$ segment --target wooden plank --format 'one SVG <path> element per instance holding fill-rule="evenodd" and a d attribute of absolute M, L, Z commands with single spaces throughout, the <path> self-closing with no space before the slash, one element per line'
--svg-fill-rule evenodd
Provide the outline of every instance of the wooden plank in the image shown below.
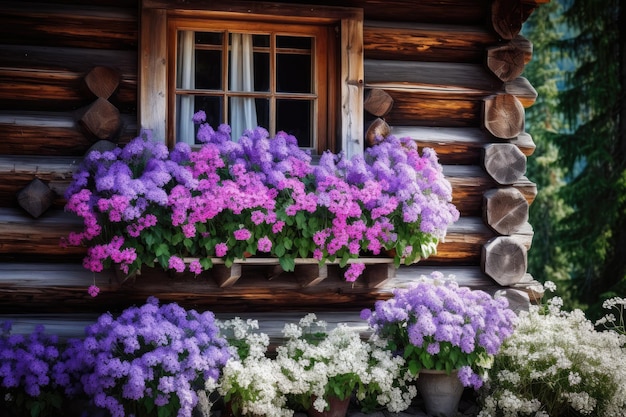
<path fill-rule="evenodd" d="M 448 164 L 479 165 L 484 147 L 498 140 L 480 128 L 456 128 L 417 126 L 391 126 L 391 134 L 397 137 L 412 137 L 416 142 L 419 149 L 426 147 L 434 149 L 441 164 Z M 503 142 L 516 145 L 524 155 L 528 156 L 532 155 L 536 147 L 530 135 L 524 133 L 516 138 Z"/>
<path fill-rule="evenodd" d="M 103 7 L 83 5 L 53 4 L 22 2 L 23 1 L 4 2 L 3 9 L 0 15 L 0 44 L 12 44 L 50 46 L 59 47 L 63 46 L 84 48 L 103 49 L 134 50 L 137 45 L 137 9 L 133 7 L 126 8 L 114 7 Z"/>
<path fill-rule="evenodd" d="M 262 7 L 258 2 L 245 2 L 235 5 L 227 3 L 221 4 L 208 0 L 192 0 L 184 2 L 184 8 L 193 9 L 214 9 L 228 11 L 232 10 L 247 13 L 256 10 L 270 12 L 275 9 L 284 14 L 294 13 L 298 16 L 302 16 L 304 12 L 298 8 L 290 8 L 289 3 L 303 3 L 310 5 L 336 6 L 362 8 L 366 19 L 378 20 L 451 23 L 463 23 L 467 24 L 482 23 L 488 18 L 488 0 L 443 0 L 413 1 L 409 4 L 404 0 L 320 0 L 264 2 Z M 154 8 L 180 8 L 180 2 L 173 0 L 145 0 L 143 4 L 147 7 Z M 323 15 L 323 10 L 318 12 L 315 8 L 311 8 L 311 17 L 315 17 L 314 11 Z"/>
<path fill-rule="evenodd" d="M 76 123 L 74 114 L 69 112 L 30 112 L 0 111 L 0 135 L 3 139 L 0 143 L 0 155 L 30 155 L 63 156 L 78 156 L 82 157 L 92 144 L 85 136 Z M 122 143 L 127 143 L 137 135 L 136 115 L 121 114 L 122 126 L 118 141 Z"/>
<path fill-rule="evenodd" d="M 366 59 L 395 60 L 414 60 L 434 62 L 483 63 L 485 48 L 498 42 L 497 37 L 491 32 L 480 26 L 468 26 L 444 24 L 439 25 L 429 24 L 418 24 L 407 22 L 392 22 L 367 20 L 365 24 L 363 33 Z"/>
<path fill-rule="evenodd" d="M 363 42 L 363 25 L 362 14 L 355 19 L 349 19 L 345 18 L 341 20 L 341 74 L 340 78 L 341 88 L 341 132 L 342 148 L 348 157 L 358 154 L 362 154 L 364 146 L 363 141 L 363 104 L 364 91 Z"/>
<path fill-rule="evenodd" d="M 480 127 L 483 104 L 481 96 L 470 94 L 465 91 L 451 89 L 447 91 L 411 90 L 386 90 L 394 100 L 394 106 L 392 110 L 385 118 L 388 124 L 403 126 L 458 127 Z"/>
<path fill-rule="evenodd" d="M 386 89 L 421 90 L 448 92 L 452 91 L 461 94 L 481 95 L 492 94 L 503 89 L 504 83 L 482 65 L 465 63 L 435 62 L 412 62 L 393 60 L 374 60 L 368 59 L 364 61 L 366 86 Z"/>
<path fill-rule="evenodd" d="M 167 113 L 167 41 L 166 12 L 162 10 L 156 10 L 142 9 L 140 48 L 139 52 L 141 55 L 138 79 L 138 122 L 140 129 L 151 129 L 155 138 L 166 139 L 167 129 L 166 117 Z"/>
<path fill-rule="evenodd" d="M 14 68 L 28 68 L 32 70 L 47 71 L 61 71 L 85 74 L 94 66 L 108 66 L 117 69 L 125 83 L 136 84 L 137 76 L 137 50 L 109 50 L 73 47 L 25 45 L 16 45 L 0 44 L 0 58 L 3 67 Z"/>
<path fill-rule="evenodd" d="M 81 89 L 82 81 L 84 74 L 75 72 L 47 70 L 43 71 L 27 68 L 0 68 L 0 100 L 3 104 L 0 108 L 5 110 L 23 108 L 30 110 L 61 111 L 70 111 L 89 104 L 93 101 L 93 96 L 85 89 Z M 123 80 L 116 97 L 116 103 L 122 112 L 125 108 L 133 108 L 136 104 L 136 83 L 130 80 Z"/>

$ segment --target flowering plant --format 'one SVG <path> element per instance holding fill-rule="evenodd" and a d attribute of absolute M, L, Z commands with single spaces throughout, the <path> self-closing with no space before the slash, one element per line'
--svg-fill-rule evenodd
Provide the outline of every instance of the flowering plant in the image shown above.
<path fill-rule="evenodd" d="M 0 403 L 3 409 L 17 416 L 22 415 L 28 415 L 34 417 L 59 415 L 63 410 L 63 397 L 64 378 L 58 367 L 62 346 L 59 342 L 57 335 L 47 335 L 43 326 L 37 326 L 30 335 L 15 334 L 11 335 L 12 324 L 8 321 L 2 323 L 0 338 Z"/>
<path fill-rule="evenodd" d="M 364 401 L 369 394 L 378 405 L 384 406 L 393 411 L 400 411 L 407 408 L 416 393 L 414 388 L 408 388 L 399 374 L 404 361 L 396 359 L 383 350 L 361 339 L 358 331 L 341 322 L 330 331 L 326 331 L 326 322 L 317 319 L 315 314 L 310 313 L 301 319 L 298 324 L 287 323 L 282 331 L 287 340 L 277 348 L 276 360 L 282 372 L 290 381 L 288 395 L 296 406 L 306 409 L 313 408 L 322 413 L 329 405 L 328 401 L 332 397 L 336 397 L 340 400 L 346 400 L 357 390 L 357 397 Z"/>
<path fill-rule="evenodd" d="M 296 257 L 312 257 L 322 262 L 339 260 L 340 267 L 347 266 L 346 280 L 353 281 L 363 272 L 364 264 L 347 262 L 365 251 L 377 255 L 386 249 L 395 251 L 395 264 L 414 262 L 435 253 L 438 241 L 445 237 L 447 227 L 458 219 L 459 213 L 451 202 L 451 188 L 432 149 L 424 148 L 421 156 L 413 139 L 390 136 L 350 160 L 342 154 L 324 153 L 318 166 L 311 165 L 311 155 L 299 149 L 293 136 L 280 132 L 271 139 L 264 128 L 248 129 L 237 142 L 230 141 L 230 127 L 222 124 L 216 131 L 205 122 L 205 114 L 201 110 L 193 118 L 199 124 L 197 137 L 202 146 L 195 150 L 180 142 L 170 153 L 164 145 L 154 142 L 147 131 L 121 149 L 102 152 L 95 151 L 87 155 L 66 193 L 66 209 L 83 218 L 84 230 L 70 234 L 62 244 L 89 246 L 83 266 L 95 272 L 116 263 L 126 274 L 154 264 L 181 272 L 187 268 L 196 274 L 212 266 L 212 257 L 223 258 L 228 266 L 247 253 L 278 257 L 284 270 L 293 271 Z M 192 258 L 187 267 L 184 260 Z"/>
<path fill-rule="evenodd" d="M 176 416 L 189 417 L 198 400 L 196 391 L 202 389 L 207 379 L 217 380 L 230 355 L 226 340 L 221 337 L 212 313 L 206 312 L 200 314 L 194 310 L 186 310 L 174 303 L 159 306 L 157 298 L 150 297 L 147 303 L 139 307 L 128 308 L 116 319 L 109 313 L 101 315 L 96 323 L 86 328 L 86 336 L 82 342 L 74 345 L 74 351 L 68 360 L 66 368 L 79 373 L 84 392 L 93 399 L 96 406 L 108 409 L 112 417 L 152 415 L 158 411 L 158 417 Z"/>
<path fill-rule="evenodd" d="M 409 288 L 395 289 L 391 299 L 377 301 L 374 310 L 364 309 L 360 316 L 367 321 L 374 331 L 373 337 L 385 340 L 390 350 L 404 357 L 407 362 L 408 370 L 412 375 L 417 375 L 421 369 L 445 370 L 449 373 L 458 368 L 458 376 L 464 386 L 472 386 L 477 390 L 483 383 L 482 371 L 489 367 L 491 359 L 498 351 L 503 341 L 512 334 L 515 314 L 508 306 L 508 301 L 503 297 L 493 297 L 482 291 L 459 286 L 453 277 L 444 278 L 440 272 L 434 272 L 430 278 L 423 276 Z"/>
<path fill-rule="evenodd" d="M 293 411 L 287 407 L 287 399 L 286 394 L 289 390 L 289 381 L 282 372 L 278 363 L 266 356 L 269 339 L 268 334 L 255 332 L 258 328 L 258 321 L 237 319 L 221 321 L 217 322 L 233 350 L 232 355 L 223 369 L 222 375 L 218 382 L 210 379 L 205 383 L 207 391 L 216 391 L 223 397 L 225 405 L 234 416 L 264 416 L 289 417 L 293 415 Z"/>
<path fill-rule="evenodd" d="M 623 416 L 626 408 L 626 335 L 615 330 L 597 331 L 581 310 L 562 311 L 562 298 L 553 297 L 543 306 L 532 305 L 528 311 L 520 311 L 514 334 L 504 342 L 499 353 L 495 356 L 493 366 L 489 372 L 492 383 L 487 383 L 480 396 L 482 407 L 479 417 L 517 416 L 544 417 L 591 415 L 600 417 Z M 556 288 L 552 282 L 546 282 L 545 287 L 552 291 Z"/>

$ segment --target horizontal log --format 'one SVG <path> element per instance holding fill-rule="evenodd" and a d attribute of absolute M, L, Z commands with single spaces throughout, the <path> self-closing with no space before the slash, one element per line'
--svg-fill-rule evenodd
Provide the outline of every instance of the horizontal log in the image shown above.
<path fill-rule="evenodd" d="M 11 68 L 26 68 L 43 72 L 50 71 L 61 71 L 82 74 L 86 74 L 95 66 L 110 66 L 118 70 L 122 80 L 136 84 L 138 59 L 136 50 L 110 50 L 57 46 L 16 45 L 0 44 L 0 55 L 4 67 Z"/>
<path fill-rule="evenodd" d="M 423 22 L 436 23 L 461 23 L 468 24 L 483 23 L 488 17 L 489 4 L 488 0 L 432 0 L 408 3 L 403 0 L 307 0 L 305 4 L 352 7 L 364 9 L 365 19 L 378 20 Z M 280 3 L 293 3 L 293 1 L 286 0 L 273 3 L 278 5 L 273 7 L 272 2 L 260 9 L 257 1 L 239 2 L 235 5 L 225 3 L 221 5 L 211 0 L 198 0 L 186 1 L 183 8 L 179 2 L 171 0 L 145 0 L 141 3 L 147 8 L 160 8 L 209 9 L 229 11 L 239 11 L 243 13 L 258 10 L 277 10 L 286 15 L 298 15 L 303 13 L 302 8 L 293 8 Z"/>
<path fill-rule="evenodd" d="M 412 60 L 436 62 L 482 63 L 485 58 L 485 48 L 496 43 L 498 39 L 493 33 L 480 26 L 474 26 L 419 24 L 407 22 L 396 22 L 374 21 L 365 21 L 363 32 L 365 59 L 400 60 Z"/>
<path fill-rule="evenodd" d="M 409 126 L 392 126 L 390 133 L 398 137 L 411 137 L 416 141 L 418 148 L 429 147 L 435 150 L 439 159 L 442 164 L 480 165 L 484 147 L 492 144 L 495 139 L 481 128 L 456 128 Z M 536 147 L 530 135 L 524 133 L 516 138 L 506 142 L 516 145 L 525 156 L 531 156 Z"/>
<path fill-rule="evenodd" d="M 3 4 L 3 11 L 0 15 L 0 44 L 13 44 L 51 46 L 66 46 L 99 49 L 108 49 L 131 50 L 137 47 L 138 20 L 136 7 L 97 7 L 82 5 L 32 3 L 23 1 L 15 1 Z"/>
<path fill-rule="evenodd" d="M 494 0 L 491 6 L 491 20 L 492 26 L 496 33 L 504 39 L 510 40 L 515 38 L 519 33 L 525 20 L 523 10 L 522 0 Z"/>
<path fill-rule="evenodd" d="M 482 98 L 474 95 L 469 95 L 464 91 L 452 91 L 406 90 L 394 90 L 388 89 L 387 91 L 392 97 L 394 101 L 394 108 L 384 119 L 392 126 L 406 126 L 453 127 L 465 127 L 473 128 L 481 126 L 481 114 L 483 106 Z"/>
<path fill-rule="evenodd" d="M 404 89 L 417 90 L 424 89 L 447 92 L 455 92 L 459 94 L 484 96 L 502 90 L 504 83 L 482 65 L 478 64 L 439 62 L 413 62 L 393 60 L 379 60 L 365 59 L 364 64 L 366 86 L 387 89 Z"/>
<path fill-rule="evenodd" d="M 83 156 L 91 144 L 75 121 L 75 114 L 70 112 L 63 113 L 59 112 L 28 112 L 0 111 L 0 150 L 1 155 L 16 155 Z M 122 125 L 118 141 L 122 143 L 127 143 L 137 135 L 136 115 L 121 114 Z"/>
<path fill-rule="evenodd" d="M 203 278 L 173 279 L 162 271 L 154 271 L 130 285 L 122 286 L 115 284 L 112 271 L 94 274 L 75 264 L 37 264 L 1 263 L 0 268 L 0 320 L 13 319 L 23 326 L 47 320 L 78 324 L 95 318 L 98 313 L 109 311 L 116 313 L 129 306 L 144 303 L 148 296 L 156 295 L 162 303 L 175 302 L 186 308 L 215 311 L 221 318 L 245 312 L 248 317 L 260 320 L 288 320 L 299 312 L 314 312 L 326 318 L 341 310 L 346 322 L 359 323 L 358 314 L 362 308 L 372 308 L 376 300 L 390 298 L 394 288 L 408 286 L 423 276 L 439 270 L 444 276 L 454 275 L 459 285 L 494 293 L 514 289 L 531 294 L 535 300 L 540 293 L 536 289 L 541 288 L 528 273 L 514 288 L 504 288 L 480 271 L 479 266 L 459 267 L 438 266 L 432 267 L 419 265 L 399 267 L 394 277 L 379 288 L 366 288 L 358 279 L 354 284 L 348 283 L 333 269 L 324 284 L 304 289 L 292 275 L 271 281 L 246 273 L 234 287 L 218 288 L 212 280 Z M 94 299 L 88 295 L 86 289 L 91 284 L 97 285 L 102 291 Z M 73 332 L 66 333 L 70 328 L 51 326 L 50 330 L 60 331 L 59 336 L 70 337 Z M 14 327 L 14 332 L 20 332 L 22 327 Z M 17 314 L 26 311 L 30 312 L 28 316 Z M 64 313 L 73 313 L 63 320 Z M 528 308 L 528 298 L 526 304 L 517 307 Z"/>
<path fill-rule="evenodd" d="M 22 108 L 26 110 L 68 111 L 90 104 L 93 100 L 93 95 L 81 88 L 84 74 L 66 71 L 42 71 L 25 68 L 0 68 L 0 109 L 10 110 Z M 137 97 L 137 87 L 136 80 L 127 80 L 122 80 L 119 90 L 112 102 L 122 112 L 135 111 Z"/>

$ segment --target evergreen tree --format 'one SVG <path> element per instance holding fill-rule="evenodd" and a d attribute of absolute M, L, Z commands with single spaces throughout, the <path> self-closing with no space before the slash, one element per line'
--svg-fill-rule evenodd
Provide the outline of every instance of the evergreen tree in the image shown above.
<path fill-rule="evenodd" d="M 626 116 L 624 92 L 626 83 L 626 35 L 625 6 L 620 7 L 620 0 L 552 0 L 552 17 L 556 24 L 557 39 L 548 39 L 540 21 L 544 4 L 530 17 L 535 23 L 529 25 L 530 37 L 540 54 L 548 54 L 543 63 L 538 59 L 536 65 L 546 65 L 549 70 L 555 64 L 566 72 L 556 94 L 558 104 L 550 102 L 548 118 L 541 106 L 528 112 L 539 156 L 529 172 L 535 174 L 541 196 L 533 218 L 540 248 L 534 247 L 530 254 L 532 268 L 539 268 L 538 277 L 553 280 L 549 273 L 561 278 L 568 272 L 575 294 L 581 302 L 597 306 L 601 298 L 613 294 L 624 295 L 626 286 Z M 551 100 L 553 92 L 549 73 L 544 79 L 539 70 L 535 70 L 537 78 L 530 81 L 548 96 L 542 100 Z M 541 216 L 549 219 L 545 236 Z M 542 158 L 555 161 L 544 166 Z M 562 7 L 564 11 L 560 16 L 554 15 Z M 552 175 L 557 182 L 546 181 Z M 549 126 L 540 127 L 543 119 Z"/>

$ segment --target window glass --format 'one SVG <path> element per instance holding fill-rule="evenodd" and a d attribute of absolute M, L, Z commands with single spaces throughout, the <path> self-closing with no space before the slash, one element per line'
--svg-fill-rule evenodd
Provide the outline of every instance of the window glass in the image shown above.
<path fill-rule="evenodd" d="M 284 131 L 295 136 L 298 140 L 299 146 L 309 148 L 313 146 L 312 135 L 312 101 L 306 100 L 295 100 L 279 99 L 276 104 L 276 127 L 277 131 Z"/>

